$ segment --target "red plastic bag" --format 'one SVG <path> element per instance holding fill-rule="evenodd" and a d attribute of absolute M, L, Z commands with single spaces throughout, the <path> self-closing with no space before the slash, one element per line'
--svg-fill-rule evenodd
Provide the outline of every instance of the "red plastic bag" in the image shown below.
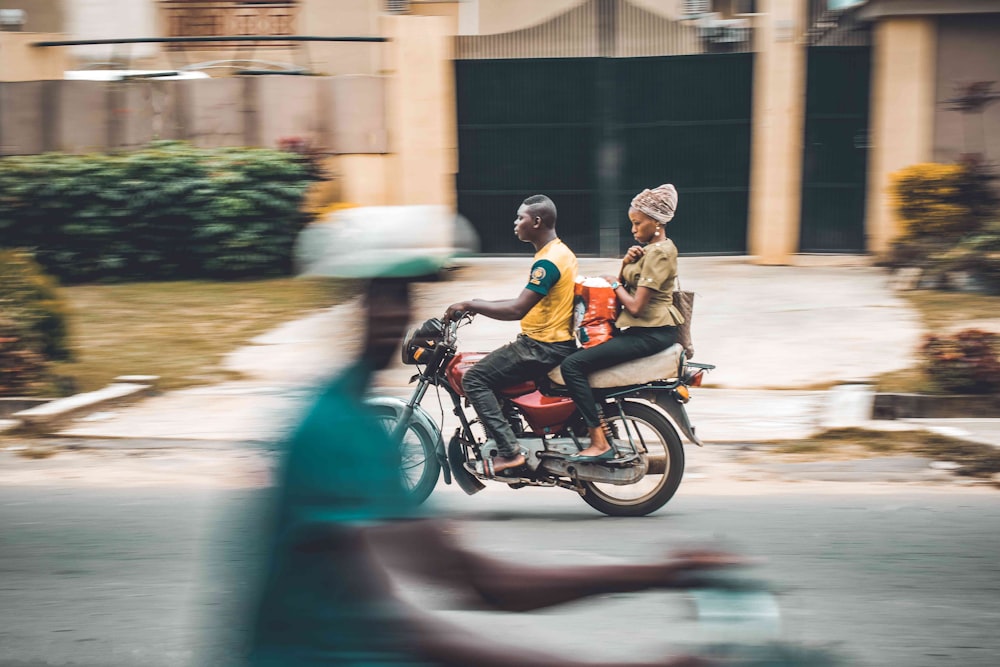
<path fill-rule="evenodd" d="M 574 287 L 573 329 L 580 347 L 589 348 L 609 340 L 612 336 L 619 309 L 617 297 L 610 284 L 601 277 L 578 277 Z"/>

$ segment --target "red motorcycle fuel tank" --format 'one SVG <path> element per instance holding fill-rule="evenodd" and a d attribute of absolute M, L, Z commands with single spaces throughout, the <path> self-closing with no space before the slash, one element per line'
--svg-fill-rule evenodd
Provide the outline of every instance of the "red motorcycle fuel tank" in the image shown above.
<path fill-rule="evenodd" d="M 451 387 L 461 396 L 465 396 L 465 392 L 462 386 L 462 382 L 465 372 L 489 353 L 483 352 L 466 352 L 455 355 L 446 367 L 446 377 Z M 527 381 L 510 387 L 502 389 L 500 393 L 509 397 L 521 396 L 536 390 L 535 382 Z"/>

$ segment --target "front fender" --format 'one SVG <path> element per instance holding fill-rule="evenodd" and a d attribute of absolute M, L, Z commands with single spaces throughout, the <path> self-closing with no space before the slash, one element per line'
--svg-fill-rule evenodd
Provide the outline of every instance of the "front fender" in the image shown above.
<path fill-rule="evenodd" d="M 434 437 L 435 443 L 435 454 L 442 468 L 446 485 L 452 483 L 451 473 L 440 429 L 431 417 L 421 406 L 417 405 L 413 409 L 410 421 L 415 422 Z M 377 396 L 366 399 L 365 403 L 377 407 L 387 407 L 393 410 L 397 420 L 400 419 L 407 407 L 407 401 L 394 397 Z"/>

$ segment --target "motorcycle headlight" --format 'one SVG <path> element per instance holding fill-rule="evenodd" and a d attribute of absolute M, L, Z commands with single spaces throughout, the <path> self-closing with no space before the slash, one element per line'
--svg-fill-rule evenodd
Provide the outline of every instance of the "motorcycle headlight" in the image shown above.
<path fill-rule="evenodd" d="M 402 363 L 408 365 L 427 362 L 435 348 L 444 340 L 444 326 L 440 318 L 433 318 L 409 330 L 403 340 L 401 351 Z"/>

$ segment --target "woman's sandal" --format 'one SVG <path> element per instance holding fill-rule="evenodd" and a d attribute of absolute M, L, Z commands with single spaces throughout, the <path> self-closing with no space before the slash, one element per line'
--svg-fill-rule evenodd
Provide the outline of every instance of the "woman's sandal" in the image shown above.
<path fill-rule="evenodd" d="M 609 449 L 597 455 L 586 455 L 576 454 L 568 457 L 568 460 L 572 462 L 596 462 L 607 461 L 615 459 L 617 455 L 616 449 L 612 444 Z"/>

